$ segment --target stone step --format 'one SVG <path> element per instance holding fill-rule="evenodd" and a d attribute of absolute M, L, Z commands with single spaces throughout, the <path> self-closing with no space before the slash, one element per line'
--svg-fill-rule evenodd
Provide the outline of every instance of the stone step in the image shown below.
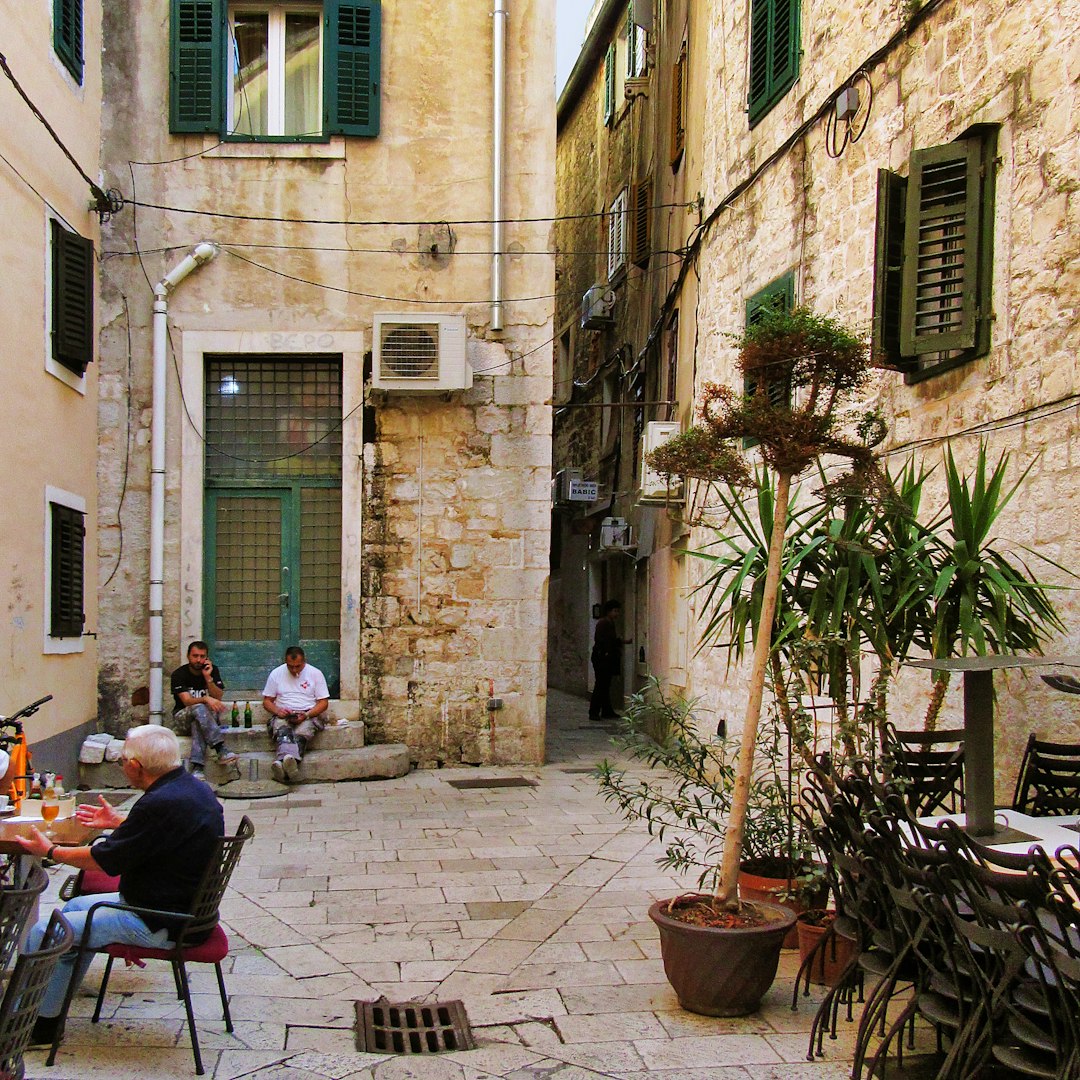
<path fill-rule="evenodd" d="M 410 771 L 409 748 L 403 744 L 365 745 L 365 724 L 358 719 L 329 725 L 315 737 L 300 767 L 300 782 L 331 782 L 345 780 L 392 778 L 405 775 Z M 249 729 L 226 729 L 226 746 L 240 756 L 239 774 L 242 779 L 270 779 L 270 763 L 276 756 L 264 723 Z M 105 788 L 126 787 L 127 783 L 119 762 L 104 762 L 100 764 L 79 764 L 80 785 Z M 225 767 L 218 765 L 212 754 L 205 764 L 206 776 L 217 786 L 237 777 L 237 766 Z M 191 743 L 191 737 L 179 737 L 182 758 L 188 759 Z"/>
<path fill-rule="evenodd" d="M 311 750 L 337 750 L 362 748 L 365 744 L 365 723 L 360 720 L 352 720 L 328 725 L 312 742 Z M 254 725 L 251 729 L 239 728 L 228 728 L 225 732 L 226 746 L 236 753 L 255 753 L 272 749 L 265 723 Z M 180 737 L 181 753 L 186 759 L 190 750 L 190 738 Z"/>

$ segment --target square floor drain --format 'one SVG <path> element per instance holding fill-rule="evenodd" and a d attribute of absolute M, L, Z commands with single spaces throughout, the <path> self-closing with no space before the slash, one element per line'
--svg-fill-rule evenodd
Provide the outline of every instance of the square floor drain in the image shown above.
<path fill-rule="evenodd" d="M 449 784 L 459 790 L 501 788 L 532 787 L 538 786 L 535 781 L 522 777 L 498 777 L 494 778 L 484 778 L 449 780 Z"/>
<path fill-rule="evenodd" d="M 414 1002 L 392 1003 L 383 998 L 374 1002 L 356 1001 L 356 1044 L 359 1052 L 393 1054 L 432 1054 L 451 1051 L 476 1049 L 476 1045 L 462 1001 L 427 1003 Z"/>

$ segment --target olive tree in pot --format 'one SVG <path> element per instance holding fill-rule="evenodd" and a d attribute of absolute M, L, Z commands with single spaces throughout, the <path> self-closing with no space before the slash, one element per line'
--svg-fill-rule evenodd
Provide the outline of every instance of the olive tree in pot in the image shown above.
<path fill-rule="evenodd" d="M 875 474 L 871 444 L 882 435 L 880 421 L 872 415 L 854 417 L 854 430 L 847 431 L 839 415 L 864 384 L 871 370 L 866 343 L 833 319 L 801 308 L 792 311 L 764 308 L 739 341 L 738 365 L 749 392 L 742 394 L 715 384 L 705 384 L 698 424 L 653 453 L 649 464 L 658 471 L 736 488 L 750 483 L 747 447 L 758 456 L 774 482 L 774 502 L 765 573 L 752 632 L 754 645 L 739 749 L 730 780 L 730 796 L 715 894 L 706 905 L 728 924 L 727 928 L 702 930 L 739 950 L 735 955 L 705 960 L 701 941 L 689 946 L 689 958 L 701 957 L 709 968 L 694 985 L 716 985 L 726 976 L 736 983 L 730 998 L 695 1003 L 675 985 L 683 1006 L 715 1015 L 732 1015 L 754 1011 L 774 978 L 781 945 L 794 915 L 767 904 L 740 903 L 738 885 L 755 773 L 755 756 L 765 688 L 769 675 L 792 480 L 827 457 L 851 462 L 854 486 Z M 667 938 L 681 931 L 665 922 L 679 922 L 670 903 L 658 919 L 666 970 L 671 978 Z M 754 981 L 746 977 L 753 970 L 761 973 Z"/>

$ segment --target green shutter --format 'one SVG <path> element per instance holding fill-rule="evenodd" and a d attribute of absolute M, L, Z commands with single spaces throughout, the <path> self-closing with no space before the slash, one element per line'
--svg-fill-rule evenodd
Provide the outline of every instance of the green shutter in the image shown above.
<path fill-rule="evenodd" d="M 800 0 L 752 0 L 750 15 L 750 64 L 748 105 L 750 126 L 754 126 L 792 86 L 798 76 L 800 45 Z"/>
<path fill-rule="evenodd" d="M 92 242 L 65 228 L 53 218 L 51 223 L 52 271 L 51 323 L 51 351 L 53 359 L 81 376 L 93 358 L 94 318 L 93 294 L 94 254 Z"/>
<path fill-rule="evenodd" d="M 51 523 L 50 637 L 81 637 L 84 624 L 83 598 L 84 588 L 84 514 L 61 504 L 50 503 Z"/>
<path fill-rule="evenodd" d="M 907 181 L 902 176 L 885 169 L 879 169 L 877 184 L 877 212 L 874 261 L 872 338 L 872 353 L 877 364 L 898 370 L 908 370 L 912 365 L 902 359 L 900 339 L 904 225 L 904 217 Z"/>
<path fill-rule="evenodd" d="M 901 311 L 901 352 L 908 356 L 988 346 L 993 203 L 993 138 L 977 136 L 942 146 L 912 152 L 906 204 Z"/>
<path fill-rule="evenodd" d="M 380 118 L 381 6 L 378 0 L 326 0 L 324 7 L 326 32 L 324 36 L 325 68 L 324 100 L 326 133 L 373 137 L 378 135 Z"/>
<path fill-rule="evenodd" d="M 178 133 L 189 132 L 221 132 L 224 122 L 224 48 L 226 39 L 225 0 L 171 0 L 170 27 L 170 131 Z"/>
<path fill-rule="evenodd" d="M 745 307 L 747 327 L 753 325 L 763 310 L 770 307 L 790 312 L 795 306 L 795 280 L 794 273 L 788 272 L 766 286 L 747 300 Z M 771 404 L 778 407 L 790 403 L 791 387 L 779 379 L 769 384 L 769 396 Z M 757 382 L 748 375 L 744 373 L 744 395 L 751 396 L 756 392 Z M 744 439 L 743 444 L 747 450 L 758 444 L 757 439 Z"/>
<path fill-rule="evenodd" d="M 58 56 L 78 83 L 82 84 L 83 72 L 83 0 L 54 0 L 53 9 L 54 48 Z"/>
<path fill-rule="evenodd" d="M 610 125 L 613 121 L 615 109 L 615 45 L 610 44 L 605 55 L 604 74 L 603 118 L 605 125 Z"/>

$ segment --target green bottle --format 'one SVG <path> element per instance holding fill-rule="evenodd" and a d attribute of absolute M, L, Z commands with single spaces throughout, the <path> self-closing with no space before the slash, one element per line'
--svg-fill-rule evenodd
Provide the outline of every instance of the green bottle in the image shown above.
<path fill-rule="evenodd" d="M 245 703 L 244 716 L 244 727 L 248 729 L 252 728 L 252 711 L 250 702 Z"/>
<path fill-rule="evenodd" d="M 231 726 L 235 728 L 240 727 L 240 717 L 238 705 L 235 700 L 232 705 L 230 720 Z"/>

